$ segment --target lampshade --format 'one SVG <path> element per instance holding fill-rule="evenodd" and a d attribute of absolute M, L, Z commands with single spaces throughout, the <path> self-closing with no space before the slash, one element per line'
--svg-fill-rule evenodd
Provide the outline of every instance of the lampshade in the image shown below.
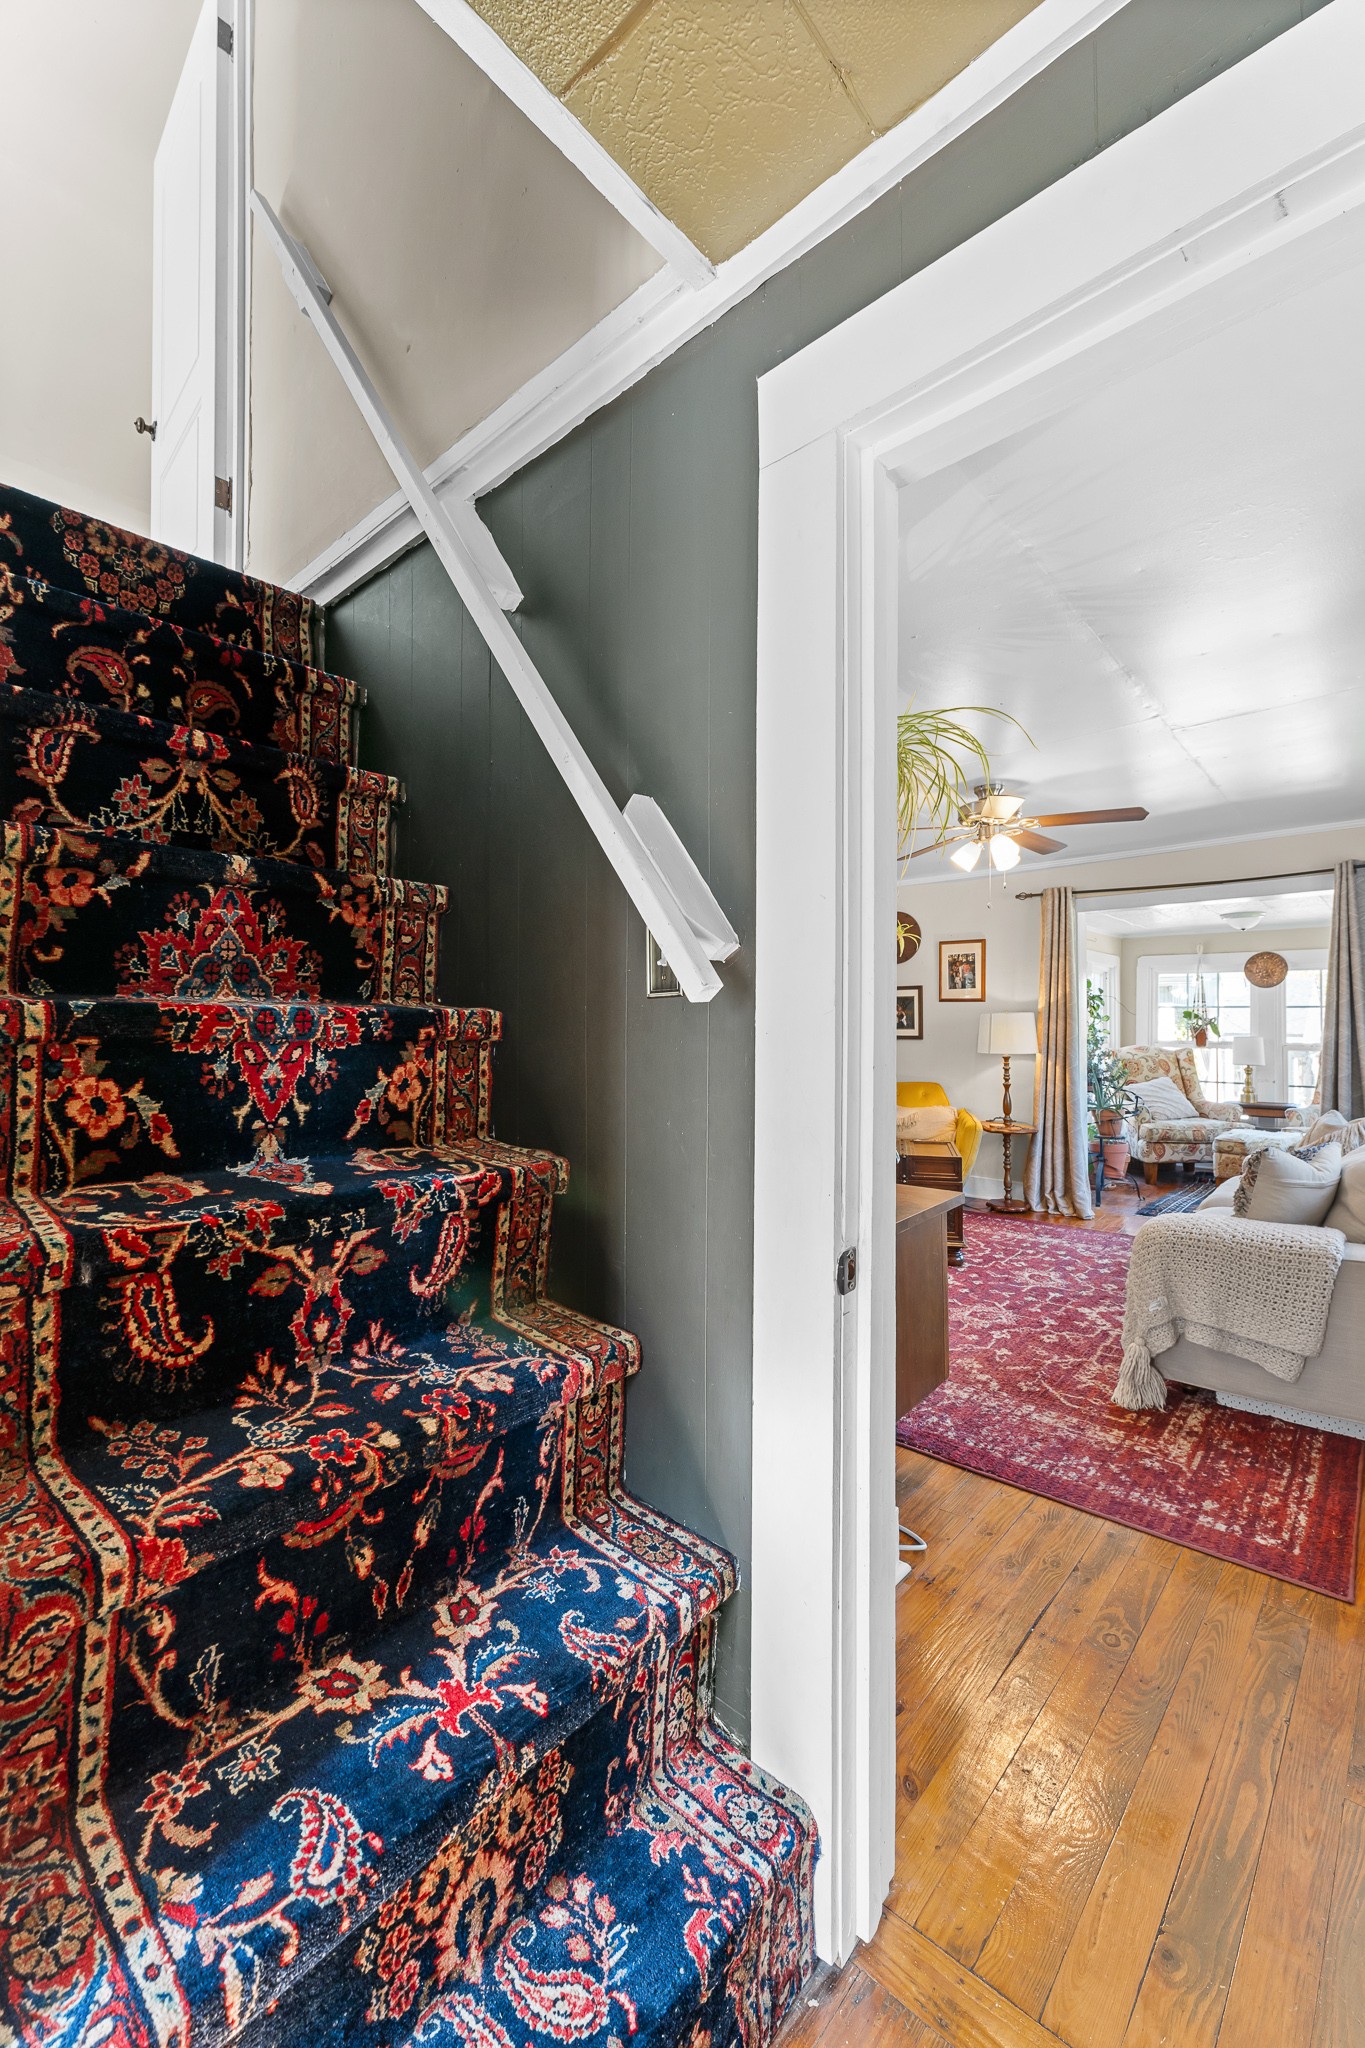
<path fill-rule="evenodd" d="M 1017 865 L 1021 857 L 1020 848 L 1013 838 L 1000 834 L 991 837 L 989 844 L 990 858 L 993 865 L 998 871 L 1007 871 Z"/>
<path fill-rule="evenodd" d="M 965 872 L 971 872 L 980 860 L 982 848 L 980 841 L 973 839 L 963 843 L 950 856 L 950 860 Z"/>
<path fill-rule="evenodd" d="M 978 1036 L 978 1051 L 986 1055 L 1017 1057 L 1036 1056 L 1038 1050 L 1036 1031 L 1036 1011 L 1019 1013 L 993 1013 L 981 1019 Z"/>
<path fill-rule="evenodd" d="M 1265 1065 L 1266 1057 L 1264 1038 L 1259 1035 L 1234 1035 L 1232 1046 L 1232 1056 L 1234 1065 L 1241 1067 L 1247 1066 L 1258 1067 Z"/>

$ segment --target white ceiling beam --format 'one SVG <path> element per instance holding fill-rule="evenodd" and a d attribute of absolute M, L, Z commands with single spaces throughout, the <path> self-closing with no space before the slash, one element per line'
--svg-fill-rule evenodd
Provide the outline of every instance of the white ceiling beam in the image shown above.
<path fill-rule="evenodd" d="M 466 0 L 418 0 L 426 13 L 530 120 L 688 285 L 697 289 L 710 283 L 715 273 L 712 263 L 678 226 L 664 215 L 614 158 L 503 41 Z"/>

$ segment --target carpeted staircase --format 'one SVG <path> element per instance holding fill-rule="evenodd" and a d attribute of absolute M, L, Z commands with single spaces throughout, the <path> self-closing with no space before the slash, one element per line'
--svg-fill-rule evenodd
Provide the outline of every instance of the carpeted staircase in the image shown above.
<path fill-rule="evenodd" d="M 812 1964 L 810 1816 L 719 1733 L 709 1710 L 714 1617 L 735 1584 L 731 1558 L 630 1497 L 621 1486 L 624 1383 L 640 1361 L 632 1337 L 557 1307 L 544 1293 L 559 1159 L 498 1144 L 489 1119 L 497 1014 L 433 1002 L 442 889 L 387 875 L 396 783 L 350 765 L 360 691 L 313 666 L 315 623 L 305 601 L 11 490 L 0 489 L 0 890 L 3 1213 L 0 1235 L 0 2042 L 94 2048 L 212 2043 L 530 2048 L 539 2042 L 757 2048 Z"/>

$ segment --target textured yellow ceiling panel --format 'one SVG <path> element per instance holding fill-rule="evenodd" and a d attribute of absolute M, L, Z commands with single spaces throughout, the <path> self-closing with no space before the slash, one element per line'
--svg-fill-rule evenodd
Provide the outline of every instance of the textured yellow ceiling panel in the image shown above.
<path fill-rule="evenodd" d="M 641 185 L 651 199 L 716 261 L 735 252 L 872 139 L 872 134 L 793 0 L 755 0 L 740 9 L 730 0 L 656 0 L 565 97 L 565 103 Z"/>
<path fill-rule="evenodd" d="M 889 129 L 955 76 L 1035 6 L 1038 0 L 801 0 L 809 22 L 844 75 L 848 87 L 879 132 Z"/>
<path fill-rule="evenodd" d="M 558 97 L 599 53 L 631 15 L 639 11 L 639 0 L 473 0 L 474 9 L 535 74 Z"/>
<path fill-rule="evenodd" d="M 716 261 L 736 252 L 874 139 L 938 90 L 1037 4 L 1037 0 L 742 0 L 472 0 L 479 13 L 634 178 L 655 204 Z"/>

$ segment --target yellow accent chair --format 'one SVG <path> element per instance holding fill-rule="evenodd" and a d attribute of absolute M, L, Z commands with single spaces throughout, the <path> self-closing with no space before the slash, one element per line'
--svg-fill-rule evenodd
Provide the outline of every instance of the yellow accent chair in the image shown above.
<path fill-rule="evenodd" d="M 966 1108 L 957 1108 L 954 1142 L 961 1157 L 964 1184 L 980 1148 L 983 1133 L 981 1121 Z M 897 1107 L 912 1108 L 950 1105 L 950 1098 L 940 1084 L 928 1082 L 897 1082 Z"/>

